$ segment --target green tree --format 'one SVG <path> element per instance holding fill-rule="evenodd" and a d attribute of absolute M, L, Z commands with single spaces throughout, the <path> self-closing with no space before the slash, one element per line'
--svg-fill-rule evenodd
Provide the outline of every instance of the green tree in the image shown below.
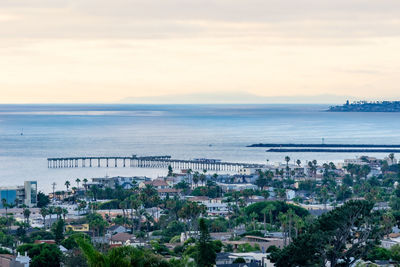
<path fill-rule="evenodd" d="M 26 208 L 24 208 L 23 213 L 26 223 L 27 224 L 29 225 L 29 218 L 31 213 L 30 209 Z"/>
<path fill-rule="evenodd" d="M 53 229 L 52 230 L 55 237 L 55 240 L 57 244 L 60 244 L 64 239 L 64 221 L 61 219 L 60 219 L 53 225 Z"/>
<path fill-rule="evenodd" d="M 385 222 L 382 211 L 372 211 L 373 203 L 366 201 L 349 201 L 337 208 L 324 214 L 308 226 L 306 230 L 293 240 L 293 242 L 282 250 L 272 253 L 271 260 L 275 263 L 277 267 L 285 266 L 324 266 L 329 262 L 331 267 L 342 266 L 349 266 L 362 257 L 366 256 L 370 249 L 372 249 L 383 236 L 390 227 Z"/>
<path fill-rule="evenodd" d="M 196 244 L 196 255 L 195 259 L 198 266 L 201 267 L 209 267 L 214 266 L 216 259 L 216 254 L 214 246 L 212 244 L 210 235 L 205 221 L 202 217 L 199 221 L 199 225 L 200 235 L 198 242 Z"/>
<path fill-rule="evenodd" d="M 46 207 L 50 202 L 50 201 L 49 197 L 42 192 L 38 192 L 37 197 L 37 207 L 40 208 Z"/>
<path fill-rule="evenodd" d="M 79 190 L 79 185 L 81 181 L 78 177 L 75 181 L 77 183 L 77 187 Z"/>
<path fill-rule="evenodd" d="M 167 176 L 173 176 L 173 170 L 171 165 L 169 165 L 168 168 L 168 172 Z"/>
<path fill-rule="evenodd" d="M 93 248 L 93 246 L 88 242 L 78 237 L 77 242 L 86 259 L 89 266 L 92 267 L 127 267 L 131 266 L 140 267 L 167 267 L 172 266 L 160 256 L 156 255 L 149 250 L 145 249 L 140 249 L 132 247 L 126 246 L 111 249 L 106 253 L 102 253 Z"/>
<path fill-rule="evenodd" d="M 68 180 L 65 182 L 65 184 L 67 191 L 68 192 L 69 192 L 69 188 L 71 184 L 70 183 Z"/>
<path fill-rule="evenodd" d="M 43 243 L 45 244 L 29 244 L 23 245 L 17 248 L 17 251 L 22 254 L 26 251 L 31 260 L 30 266 L 35 267 L 59 267 L 61 262 L 62 254 L 58 247 L 56 245 Z"/>

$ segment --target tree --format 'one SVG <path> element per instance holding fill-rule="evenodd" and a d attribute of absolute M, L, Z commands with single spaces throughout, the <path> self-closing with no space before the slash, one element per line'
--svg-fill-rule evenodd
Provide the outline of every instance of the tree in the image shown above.
<path fill-rule="evenodd" d="M 67 191 L 68 192 L 69 192 L 70 182 L 67 180 L 65 183 L 65 184 Z"/>
<path fill-rule="evenodd" d="M 87 261 L 88 265 L 91 267 L 128 267 L 132 266 L 143 267 L 148 267 L 152 266 L 157 267 L 162 267 L 177 266 L 175 265 L 171 265 L 160 256 L 153 253 L 149 250 L 145 249 L 140 249 L 128 246 L 119 247 L 110 249 L 107 253 L 102 253 L 98 251 L 88 242 L 81 238 L 77 238 L 76 240 Z"/>
<path fill-rule="evenodd" d="M 235 259 L 232 263 L 235 263 L 233 264 L 238 263 L 246 263 L 245 259 L 241 257 L 239 257 Z"/>
<path fill-rule="evenodd" d="M 35 267 L 58 267 L 60 266 L 62 254 L 60 250 L 56 245 L 52 244 L 48 244 L 44 243 L 45 244 L 26 244 L 21 246 L 17 248 L 17 251 L 23 255 L 26 251 L 31 260 L 30 266 Z"/>
<path fill-rule="evenodd" d="M 203 172 L 201 175 L 200 173 L 200 178 L 199 178 L 203 186 L 204 186 L 206 178 L 206 176 Z"/>
<path fill-rule="evenodd" d="M 64 222 L 67 214 L 68 214 L 68 210 L 65 208 L 63 208 L 62 211 L 62 215 Z"/>
<path fill-rule="evenodd" d="M 271 204 L 273 203 L 268 203 L 266 207 L 262 210 L 262 212 L 264 215 L 264 230 L 266 230 L 266 215 L 268 212 L 269 216 L 269 222 L 272 226 L 273 222 L 273 219 L 272 212 L 277 209 L 276 208 L 275 205 Z"/>
<path fill-rule="evenodd" d="M 24 208 L 23 213 L 26 223 L 29 225 L 29 218 L 31 213 L 29 209 L 28 208 Z"/>
<path fill-rule="evenodd" d="M 43 219 L 43 224 L 45 229 L 46 227 L 46 223 L 45 225 L 46 220 L 45 220 L 47 215 L 48 215 L 50 214 L 48 209 L 44 207 L 40 209 L 40 213 Z"/>
<path fill-rule="evenodd" d="M 384 214 L 380 211 L 372 211 L 373 203 L 366 201 L 356 200 L 358 201 L 349 201 L 337 208 L 322 215 L 307 227 L 307 229 L 296 238 L 293 241 L 290 245 L 279 251 L 272 253 L 271 260 L 276 263 L 276 267 L 287 266 L 325 266 L 328 262 L 331 267 L 342 266 L 349 266 L 362 257 L 365 257 L 370 249 L 372 249 L 383 236 L 389 227 L 387 220 L 383 219 Z"/>
<path fill-rule="evenodd" d="M 202 217 L 199 221 L 199 225 L 200 235 L 199 239 L 196 245 L 196 255 L 195 260 L 198 266 L 201 267 L 209 267 L 214 266 L 216 259 L 216 253 L 213 245 L 212 244 L 210 235 L 205 221 Z"/>
<path fill-rule="evenodd" d="M 392 165 L 394 162 L 394 157 L 395 159 L 394 153 L 390 153 L 389 156 L 388 156 L 391 162 Z"/>
<path fill-rule="evenodd" d="M 79 185 L 81 181 L 78 177 L 75 181 L 77 183 L 77 187 L 79 190 Z"/>
<path fill-rule="evenodd" d="M 196 186 L 197 187 L 199 180 L 199 173 L 197 172 L 195 172 L 193 176 L 193 181 Z"/>
<path fill-rule="evenodd" d="M 289 177 L 290 174 L 289 169 L 289 164 L 288 166 L 290 159 L 290 157 L 288 156 L 285 157 L 286 165 L 286 177 Z"/>
<path fill-rule="evenodd" d="M 37 207 L 40 208 L 47 206 L 50 202 L 50 201 L 49 197 L 42 192 L 39 191 L 37 195 Z"/>
<path fill-rule="evenodd" d="M 301 162 L 301 161 L 302 160 L 298 159 L 297 158 L 296 163 L 300 168 Z"/>
<path fill-rule="evenodd" d="M 168 172 L 167 176 L 173 176 L 173 170 L 171 165 L 169 165 L 168 168 Z"/>
<path fill-rule="evenodd" d="M 55 224 L 53 228 L 53 233 L 55 237 L 55 240 L 57 244 L 60 244 L 63 239 L 64 241 L 64 221 L 61 219 L 59 219 Z"/>
<path fill-rule="evenodd" d="M 87 185 L 88 179 L 84 178 L 83 180 L 85 191 L 87 190 Z"/>

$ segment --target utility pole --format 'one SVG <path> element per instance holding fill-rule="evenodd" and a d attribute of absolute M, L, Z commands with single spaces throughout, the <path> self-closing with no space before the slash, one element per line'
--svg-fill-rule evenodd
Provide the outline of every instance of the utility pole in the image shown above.
<path fill-rule="evenodd" d="M 56 183 L 54 182 L 50 185 L 52 185 L 53 193 L 53 202 L 55 202 L 55 193 Z"/>

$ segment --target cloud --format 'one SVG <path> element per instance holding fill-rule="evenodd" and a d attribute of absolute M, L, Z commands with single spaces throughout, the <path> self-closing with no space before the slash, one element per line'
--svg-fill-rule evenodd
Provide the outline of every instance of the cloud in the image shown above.
<path fill-rule="evenodd" d="M 400 55 L 397 51 L 400 44 L 400 0 L 337 0 L 333 1 L 309 0 L 141 0 L 1 0 L 0 5 L 0 85 L 3 102 L 41 102 L 45 101 L 72 102 L 107 102 L 130 97 L 160 96 L 170 94 L 175 96 L 190 95 L 206 101 L 211 100 L 200 93 L 217 92 L 221 94 L 239 93 L 229 101 L 245 99 L 252 102 L 263 97 L 318 95 L 366 95 L 370 97 L 397 96 Z"/>
<path fill-rule="evenodd" d="M 389 0 L 372 0 L 368 1 L 352 0 L 340 0 L 332 1 L 310 0 L 297 1 L 287 0 L 229 0 L 162 0 L 131 1 L 123 0 L 56 0 L 52 1 L 40 0 L 2 0 L 0 4 L 4 16 L 19 17 L 16 19 L 3 21 L 0 30 L 0 38 L 88 38 L 129 38 L 133 39 L 152 38 L 219 38 L 234 37 L 238 39 L 257 36 L 266 39 L 284 39 L 290 42 L 300 38 L 309 39 L 330 39 L 341 38 L 350 40 L 384 36 L 400 36 L 400 2 Z"/>

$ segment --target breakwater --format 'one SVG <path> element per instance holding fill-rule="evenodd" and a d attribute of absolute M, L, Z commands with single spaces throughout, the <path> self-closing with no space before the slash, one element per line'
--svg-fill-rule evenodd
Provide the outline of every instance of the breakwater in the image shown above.
<path fill-rule="evenodd" d="M 400 144 L 388 145 L 390 144 L 296 144 L 290 143 L 286 144 L 274 143 L 270 143 L 262 144 L 264 143 L 260 143 L 258 144 L 254 144 L 246 146 L 249 147 L 266 147 L 277 148 L 275 147 L 284 148 L 400 148 Z"/>
<path fill-rule="evenodd" d="M 331 153 L 361 153 L 359 152 L 366 153 L 400 153 L 400 149 L 348 149 L 329 149 L 309 148 L 272 148 L 265 151 L 268 152 L 282 152 L 280 153 L 287 152 L 312 152 Z"/>

